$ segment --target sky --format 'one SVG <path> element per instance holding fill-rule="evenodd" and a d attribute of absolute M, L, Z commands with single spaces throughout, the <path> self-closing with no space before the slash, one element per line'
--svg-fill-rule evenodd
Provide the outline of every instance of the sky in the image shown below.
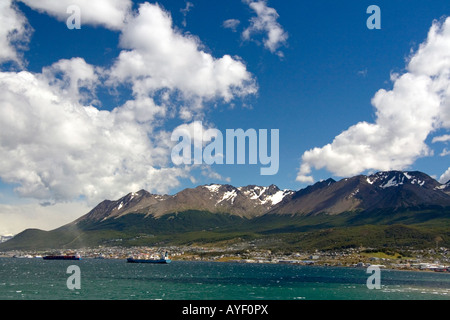
<path fill-rule="evenodd" d="M 388 170 L 423 171 L 443 184 L 450 180 L 450 21 L 450 5 L 447 0 L 424 1 L 348 0 L 343 1 L 239 0 L 215 1 L 198 0 L 144 1 L 119 0 L 0 0 L 0 235 L 15 234 L 27 228 L 54 229 L 83 215 L 104 199 L 114 200 L 143 188 L 149 192 L 173 194 L 185 188 L 215 183 L 237 186 L 275 184 L 281 189 L 298 190 L 328 177 L 336 179 Z M 177 129 L 198 138 L 198 132 L 221 132 L 226 146 L 226 130 L 254 129 L 260 142 L 262 131 L 279 130 L 279 139 L 267 144 L 269 154 L 279 146 L 276 174 L 262 175 L 260 169 L 267 166 L 259 155 L 255 165 L 247 157 L 244 164 L 219 163 L 175 164 L 171 153 L 180 140 L 171 139 Z M 368 28 L 368 21 L 379 23 L 380 28 Z M 226 156 L 217 149 L 215 155 L 224 160 Z M 200 148 L 206 148 L 211 141 L 203 140 Z M 375 4 L 380 12 L 366 10 Z"/>

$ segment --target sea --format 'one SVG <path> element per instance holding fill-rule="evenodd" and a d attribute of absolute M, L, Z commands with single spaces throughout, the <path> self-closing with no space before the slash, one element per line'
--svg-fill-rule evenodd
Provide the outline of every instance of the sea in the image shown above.
<path fill-rule="evenodd" d="M 381 269 L 379 276 L 380 287 L 370 289 L 367 284 L 370 274 L 363 268 L 309 266 L 282 264 L 263 264 L 186 261 L 174 261 L 167 265 L 147 264 L 131 264 L 123 260 L 101 259 L 85 259 L 78 261 L 66 261 L 19 258 L 0 258 L 0 300 L 199 300 L 367 300 L 450 300 L 450 273 L 404 271 Z"/>

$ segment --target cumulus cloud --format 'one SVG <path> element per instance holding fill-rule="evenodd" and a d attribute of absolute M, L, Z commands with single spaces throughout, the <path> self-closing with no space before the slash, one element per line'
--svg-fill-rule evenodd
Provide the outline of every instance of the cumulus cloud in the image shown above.
<path fill-rule="evenodd" d="M 32 30 L 25 17 L 16 7 L 12 0 L 1 0 L 0 5 L 0 63 L 11 61 L 22 67 L 24 63 L 23 63 L 21 52 L 26 46 L 29 40 Z"/>
<path fill-rule="evenodd" d="M 74 58 L 70 59 L 63 59 L 48 67 L 44 67 L 41 76 L 45 78 L 51 86 L 58 88 L 60 93 L 66 98 L 74 102 L 87 102 L 95 100 L 95 89 L 100 84 L 99 77 L 100 69 L 86 63 L 84 59 L 80 58 Z"/>
<path fill-rule="evenodd" d="M 159 137 L 156 133 L 154 141 L 149 138 L 150 126 L 144 123 L 139 123 L 127 115 L 130 106 L 119 107 L 111 111 L 100 111 L 92 106 L 80 104 L 68 97 L 58 83 L 49 82 L 45 75 L 23 71 L 19 73 L 0 73 L 0 89 L 2 93 L 0 100 L 0 125 L 2 129 L 0 136 L 0 151 L 4 156 L 0 161 L 0 176 L 4 182 L 18 185 L 16 190 L 21 196 L 39 199 L 43 201 L 51 200 L 57 202 L 73 200 L 82 197 L 93 203 L 106 198 L 116 198 L 125 192 L 145 188 L 151 191 L 166 192 L 179 183 L 178 178 L 187 176 L 184 168 L 168 168 L 169 147 L 157 141 Z"/>
<path fill-rule="evenodd" d="M 346 176 L 358 174 L 366 170 L 401 170 L 408 167 L 421 157 L 434 154 L 425 141 L 430 134 L 438 129 L 450 129 L 450 17 L 441 23 L 434 22 L 429 32 L 427 39 L 412 56 L 403 75 L 396 75 L 393 79 L 393 89 L 389 91 L 382 89 L 377 92 L 371 101 L 376 110 L 376 123 L 361 122 L 356 124 L 343 132 L 335 138 L 333 142 L 321 148 L 314 148 L 305 152 L 302 157 L 302 162 L 296 179 L 301 182 L 313 182 L 312 169 L 326 169 L 337 176 Z"/>
<path fill-rule="evenodd" d="M 57 0 L 20 0 L 32 9 L 42 12 L 44 12 L 58 19 L 59 21 L 66 22 L 70 15 L 67 11 L 68 7 L 74 5 L 78 6 L 80 8 L 81 20 L 82 25 L 87 24 L 95 26 L 102 26 L 112 30 L 120 30 L 123 26 L 127 16 L 131 10 L 132 4 L 131 0 Z"/>
<path fill-rule="evenodd" d="M 247 3 L 252 10 L 256 12 L 256 17 L 251 18 L 249 27 L 245 29 L 242 34 L 243 40 L 250 40 L 256 34 L 264 33 L 266 35 L 263 40 L 265 48 L 271 52 L 283 57 L 283 53 L 277 49 L 286 44 L 288 38 L 288 34 L 278 22 L 279 15 L 275 9 L 267 6 L 267 0 L 251 1 L 253 0 L 243 0 L 243 2 Z"/>
<path fill-rule="evenodd" d="M 125 193 L 143 188 L 151 192 L 165 193 L 178 186 L 181 179 L 190 178 L 191 167 L 173 166 L 170 157 L 173 144 L 166 122 L 178 115 L 181 120 L 190 120 L 203 106 L 204 101 L 223 100 L 228 102 L 235 98 L 255 93 L 257 89 L 255 81 L 242 61 L 227 55 L 217 59 L 204 51 L 201 43 L 195 36 L 183 34 L 173 28 L 170 15 L 157 5 L 145 3 L 123 23 L 123 18 L 127 13 L 129 1 L 77 1 L 83 14 L 95 9 L 94 4 L 98 6 L 109 6 L 112 15 L 109 23 L 94 14 L 84 17 L 83 22 L 121 30 L 120 44 L 123 50 L 109 69 L 88 64 L 83 58 L 63 59 L 43 68 L 41 73 L 24 71 L 18 72 L 0 72 L 0 154 L 0 177 L 4 183 L 16 185 L 15 191 L 22 197 L 37 199 L 42 203 L 55 204 L 84 199 L 92 205 L 104 199 L 116 199 Z M 96 90 L 100 87 L 109 89 L 113 86 L 131 86 L 132 94 L 130 100 L 111 110 L 101 110 L 95 107 L 97 101 Z M 22 0 L 31 7 L 62 19 L 66 16 L 59 10 L 67 5 L 67 1 L 34 1 Z"/>
<path fill-rule="evenodd" d="M 182 124 L 175 128 L 173 132 L 173 136 L 179 137 L 177 136 L 189 137 L 192 143 L 196 146 L 203 147 L 207 142 L 205 138 L 205 133 L 210 129 L 204 126 L 202 121 L 195 121 L 191 123 L 186 123 Z M 214 138 L 217 136 L 213 135 L 212 137 Z M 214 129 L 211 130 L 215 131 Z M 178 139 L 175 140 L 178 141 Z"/>
<path fill-rule="evenodd" d="M 140 5 L 139 13 L 129 20 L 123 30 L 120 40 L 121 47 L 125 49 L 121 52 L 110 73 L 110 84 L 131 83 L 134 96 L 153 95 L 159 91 L 164 90 L 179 94 L 185 102 L 192 101 L 191 105 L 194 109 L 202 107 L 202 101 L 220 98 L 227 102 L 236 97 L 255 93 L 257 89 L 253 78 L 242 61 L 227 55 L 220 58 L 215 58 L 210 54 L 202 50 L 202 45 L 198 38 L 191 35 L 185 35 L 173 29 L 171 16 L 157 5 L 145 3 Z"/>
<path fill-rule="evenodd" d="M 210 166 L 205 163 L 223 163 L 224 155 L 218 150 L 214 150 L 214 155 L 211 154 L 212 150 L 207 150 L 205 147 L 212 142 L 216 141 L 216 139 L 223 138 L 219 130 L 208 124 L 204 125 L 202 121 L 195 121 L 190 123 L 185 123 L 179 126 L 173 131 L 171 136 L 172 146 L 172 150 L 171 159 L 175 165 L 180 165 L 183 163 L 188 164 L 192 164 L 196 169 L 200 168 L 203 176 L 213 179 L 230 182 L 231 178 L 223 176 L 213 170 L 211 166 Z M 219 144 L 224 142 L 220 141 Z"/>

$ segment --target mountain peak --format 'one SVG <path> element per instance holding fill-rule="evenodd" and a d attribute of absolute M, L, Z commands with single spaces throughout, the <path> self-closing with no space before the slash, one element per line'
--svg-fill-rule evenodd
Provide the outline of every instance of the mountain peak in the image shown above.
<path fill-rule="evenodd" d="M 421 187 L 434 188 L 438 185 L 438 182 L 426 174 L 418 171 L 381 171 L 366 177 L 366 181 L 370 184 L 378 187 L 384 189 L 392 187 L 397 187 L 405 185 L 416 185 Z"/>
<path fill-rule="evenodd" d="M 264 186 L 251 185 L 237 188 L 228 184 L 209 184 L 183 190 L 171 196 L 167 195 L 154 195 L 144 190 L 130 193 L 123 197 L 115 201 L 105 200 L 83 217 L 79 219 L 94 221 L 100 221 L 111 218 L 115 218 L 132 213 L 141 213 L 149 216 L 159 217 L 167 214 L 181 212 L 189 210 L 206 211 L 214 213 L 221 213 L 225 212 L 231 214 L 249 218 L 261 215 L 265 213 L 280 202 L 286 197 L 294 193 L 294 191 L 288 190 L 280 190 L 276 185 Z"/>
<path fill-rule="evenodd" d="M 330 178 L 329 178 L 325 180 L 323 180 L 317 183 L 319 183 L 329 185 L 330 185 L 336 182 L 334 179 Z"/>
<path fill-rule="evenodd" d="M 130 193 L 115 201 L 105 200 L 87 214 L 84 219 L 96 221 L 119 217 L 132 213 L 140 213 L 146 216 L 160 217 L 167 214 L 192 210 L 216 213 L 226 213 L 248 218 L 258 217 L 267 213 L 288 214 L 309 214 L 324 213 L 335 214 L 358 210 L 370 210 L 382 208 L 395 208 L 412 206 L 433 205 L 450 206 L 450 181 L 445 185 L 440 184 L 436 180 L 421 172 L 415 171 L 381 171 L 367 176 L 363 175 L 343 179 L 338 182 L 331 178 L 323 180 L 296 192 L 291 190 L 281 190 L 274 184 L 267 186 L 250 185 L 237 187 L 227 184 L 209 184 L 183 190 L 174 195 L 154 195 L 144 190 Z"/>
<path fill-rule="evenodd" d="M 415 207 L 437 206 L 450 207 L 450 197 L 444 186 L 426 174 L 418 171 L 382 171 L 368 176 L 362 175 L 346 178 L 337 182 L 332 179 L 322 181 L 298 191 L 287 201 L 283 201 L 282 205 L 276 207 L 269 213 L 284 214 L 299 214 L 303 215 L 324 213 L 329 214 L 339 214 L 344 212 L 365 211 L 384 209 L 393 209 Z"/>

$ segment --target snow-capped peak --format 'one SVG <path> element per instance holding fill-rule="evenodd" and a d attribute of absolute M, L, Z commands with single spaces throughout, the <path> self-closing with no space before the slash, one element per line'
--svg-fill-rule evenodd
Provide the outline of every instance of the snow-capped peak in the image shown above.
<path fill-rule="evenodd" d="M 367 183 L 373 185 L 375 182 L 378 187 L 385 189 L 391 187 L 397 187 L 406 184 L 410 184 L 415 185 L 424 186 L 426 182 L 426 178 L 422 175 L 415 172 L 390 171 L 389 171 L 384 172 L 379 172 L 375 174 L 371 175 L 366 178 Z"/>
<path fill-rule="evenodd" d="M 273 185 L 267 187 L 263 186 L 257 186 L 253 185 L 237 188 L 227 185 L 211 184 L 213 185 L 202 186 L 210 192 L 210 198 L 214 198 L 217 199 L 216 206 L 226 204 L 224 203 L 234 204 L 236 199 L 239 197 L 240 201 L 244 200 L 244 201 L 248 200 L 254 203 L 254 205 L 267 205 L 272 206 L 280 202 L 288 195 L 294 193 L 294 191 L 288 190 L 279 190 L 279 188 Z"/>
<path fill-rule="evenodd" d="M 242 193 L 243 191 L 243 194 L 253 200 L 259 199 L 263 194 L 265 194 L 268 188 L 266 187 L 255 186 L 251 187 L 239 188 Z"/>
<path fill-rule="evenodd" d="M 218 192 L 221 186 L 222 185 L 215 184 L 211 184 L 213 185 L 203 186 L 203 187 L 207 189 L 211 192 L 216 193 Z"/>
<path fill-rule="evenodd" d="M 132 192 L 131 194 L 130 201 L 134 199 L 134 198 L 139 196 L 139 191 L 137 192 Z"/>

